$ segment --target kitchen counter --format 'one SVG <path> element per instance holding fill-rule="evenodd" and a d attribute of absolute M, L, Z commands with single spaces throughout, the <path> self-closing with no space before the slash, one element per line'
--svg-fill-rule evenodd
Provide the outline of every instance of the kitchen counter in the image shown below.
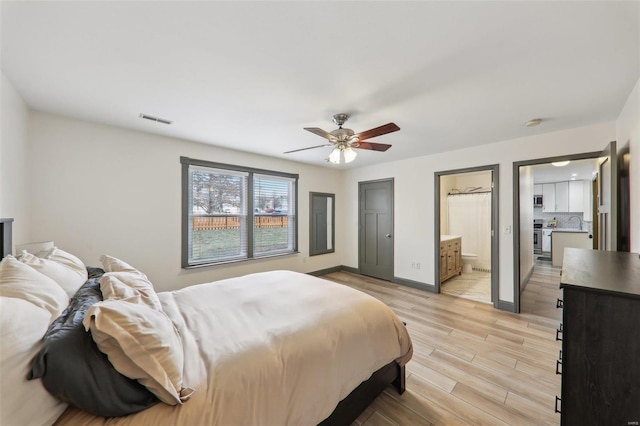
<path fill-rule="evenodd" d="M 589 231 L 575 228 L 559 228 L 547 227 L 543 227 L 543 229 L 548 229 L 553 231 L 554 232 L 558 232 L 577 233 L 589 233 Z"/>
<path fill-rule="evenodd" d="M 593 241 L 592 234 L 587 231 L 583 231 L 576 229 L 556 229 L 551 232 L 551 250 L 552 266 L 563 266 L 563 261 L 565 248 L 575 248 L 592 249 L 593 245 Z"/>

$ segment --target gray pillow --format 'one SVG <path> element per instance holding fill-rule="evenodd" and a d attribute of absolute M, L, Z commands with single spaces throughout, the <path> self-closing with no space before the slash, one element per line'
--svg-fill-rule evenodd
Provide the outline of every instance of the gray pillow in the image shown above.
<path fill-rule="evenodd" d="M 144 386 L 137 381 L 130 379 L 116 371 L 104 353 L 100 352 L 90 333 L 86 332 L 82 323 L 87 309 L 95 303 L 102 300 L 98 278 L 105 272 L 98 268 L 88 268 L 89 278 L 73 297 L 69 306 L 51 325 L 44 337 L 43 346 L 32 362 L 32 367 L 28 379 L 42 378 L 43 385 L 53 396 L 78 408 L 98 416 L 111 417 L 122 416 L 137 412 L 158 403 L 158 399 Z"/>

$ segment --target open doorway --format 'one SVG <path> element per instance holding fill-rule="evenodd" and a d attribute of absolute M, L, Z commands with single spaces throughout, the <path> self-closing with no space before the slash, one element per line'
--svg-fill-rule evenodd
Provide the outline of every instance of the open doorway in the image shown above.
<path fill-rule="evenodd" d="M 527 284 L 537 268 L 546 268 L 547 272 L 559 275 L 563 259 L 564 247 L 570 247 L 607 250 L 615 250 L 616 233 L 616 142 L 611 142 L 601 151 L 515 162 L 513 171 L 514 193 L 514 312 L 520 313 L 522 304 L 521 299 Z M 543 306 L 553 302 L 544 301 Z"/>
<path fill-rule="evenodd" d="M 497 227 L 498 208 L 497 202 L 498 165 L 490 165 L 481 167 L 435 172 L 435 275 L 434 279 L 436 291 L 485 303 L 494 304 L 497 308 L 498 298 L 497 244 L 494 231 Z"/>

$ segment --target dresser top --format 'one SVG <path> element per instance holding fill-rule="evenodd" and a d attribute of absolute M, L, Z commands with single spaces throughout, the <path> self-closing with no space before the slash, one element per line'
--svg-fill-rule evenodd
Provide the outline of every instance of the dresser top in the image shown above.
<path fill-rule="evenodd" d="M 566 248 L 565 247 L 560 288 L 573 288 L 591 291 L 613 293 L 640 298 L 640 257 L 638 253 L 602 251 L 588 249 Z"/>

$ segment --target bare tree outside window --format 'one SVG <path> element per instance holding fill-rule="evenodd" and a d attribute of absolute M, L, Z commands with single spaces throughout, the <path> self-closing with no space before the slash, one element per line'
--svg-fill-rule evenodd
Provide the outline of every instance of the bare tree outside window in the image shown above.
<path fill-rule="evenodd" d="M 246 168 L 190 159 L 182 157 L 185 201 L 183 213 L 187 232 L 183 241 L 183 266 L 211 264 L 296 252 L 297 248 L 297 222 L 295 212 L 298 175 Z"/>

